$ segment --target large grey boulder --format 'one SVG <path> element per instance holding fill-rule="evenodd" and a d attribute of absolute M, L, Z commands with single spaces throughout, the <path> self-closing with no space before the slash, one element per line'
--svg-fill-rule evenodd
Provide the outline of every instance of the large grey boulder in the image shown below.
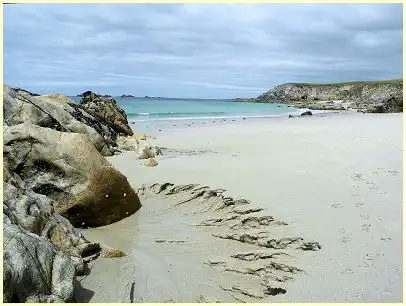
<path fill-rule="evenodd" d="M 144 144 L 138 147 L 138 159 L 146 159 L 153 158 L 159 155 L 162 155 L 162 153 L 161 149 L 157 146 L 150 144 Z"/>
<path fill-rule="evenodd" d="M 59 250 L 64 250 L 75 264 L 77 274 L 83 274 L 85 267 L 82 257 L 87 256 L 88 254 L 97 252 L 100 248 L 99 244 L 90 242 L 76 229 L 71 225 L 69 221 L 55 212 L 53 200 L 44 195 L 36 193 L 28 189 L 20 177 L 8 169 L 8 162 L 6 157 L 5 160 L 3 174 L 4 174 L 3 207 L 4 218 L 10 223 L 18 225 L 25 230 L 34 234 L 45 237 Z"/>
<path fill-rule="evenodd" d="M 3 228 L 3 302 L 68 302 L 73 300 L 73 296 L 75 275 L 75 268 L 72 262 L 64 252 L 59 251 L 45 238 L 26 231 L 6 218 Z"/>
<path fill-rule="evenodd" d="M 102 155 L 109 156 L 113 154 L 117 136 L 114 131 L 92 116 L 84 111 L 81 107 L 73 103 L 73 101 L 62 95 L 31 96 L 27 93 L 23 92 L 18 92 L 5 85 L 3 86 L 4 94 L 3 99 L 4 121 L 7 125 L 15 125 L 23 123 L 29 123 L 44 127 L 52 128 L 58 131 L 79 133 L 88 135 L 91 142 Z"/>
<path fill-rule="evenodd" d="M 136 212 L 141 206 L 138 196 L 129 184 L 125 176 L 113 168 L 109 162 L 101 155 L 91 143 L 87 134 L 67 133 L 59 132 L 55 130 L 30 124 L 20 124 L 4 128 L 4 156 L 10 172 L 16 173 L 24 183 L 26 188 L 38 194 L 43 195 L 54 201 L 54 207 L 57 212 L 62 214 L 70 220 L 74 226 L 98 226 L 110 224 Z"/>
<path fill-rule="evenodd" d="M 97 118 L 100 118 L 106 125 L 110 127 L 116 132 L 121 135 L 125 136 L 129 136 L 133 135 L 133 131 L 131 129 L 128 124 L 127 116 L 124 110 L 119 107 L 114 99 L 110 97 L 104 97 L 96 94 L 90 91 L 87 91 L 80 95 L 82 96 L 81 105 L 86 112 L 92 115 Z"/>

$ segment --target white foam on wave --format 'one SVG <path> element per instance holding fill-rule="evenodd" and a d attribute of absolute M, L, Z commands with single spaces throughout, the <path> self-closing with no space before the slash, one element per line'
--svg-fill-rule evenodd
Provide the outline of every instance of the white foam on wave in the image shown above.
<path fill-rule="evenodd" d="M 289 116 L 290 114 L 295 115 L 299 115 L 304 112 L 310 110 L 313 114 L 317 114 L 330 113 L 335 111 L 327 110 L 321 110 L 299 109 L 295 110 L 297 111 L 281 114 L 256 115 L 239 115 L 217 116 L 191 117 L 185 117 L 157 118 L 141 119 L 129 118 L 129 120 L 136 122 L 142 122 L 165 121 L 174 121 L 197 120 L 209 120 L 230 119 L 254 118 L 277 118 Z"/>

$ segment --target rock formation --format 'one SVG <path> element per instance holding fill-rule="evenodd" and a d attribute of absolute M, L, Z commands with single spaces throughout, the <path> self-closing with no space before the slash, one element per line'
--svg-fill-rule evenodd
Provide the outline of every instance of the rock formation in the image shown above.
<path fill-rule="evenodd" d="M 289 103 L 294 103 L 296 107 L 304 108 L 329 110 L 350 109 L 354 109 L 365 112 L 377 112 L 381 113 L 388 112 L 403 112 L 403 80 L 391 80 L 389 81 L 365 82 L 356 82 L 325 84 L 293 83 L 288 83 L 277 86 L 256 98 L 254 102 L 270 103 L 268 102 Z"/>
<path fill-rule="evenodd" d="M 107 127 L 103 123 L 87 113 L 78 105 L 74 104 L 70 99 L 61 95 L 37 96 L 22 95 L 14 90 L 7 86 L 3 86 L 3 98 L 4 122 L 8 125 L 16 125 L 22 123 L 30 123 L 42 127 L 50 128 L 58 131 L 65 132 L 79 133 L 88 135 L 92 143 L 101 154 L 107 156 L 112 155 L 115 151 L 117 135 L 112 129 Z"/>
<path fill-rule="evenodd" d="M 141 206 L 138 198 L 124 176 L 114 169 L 111 164 L 94 148 L 86 134 L 70 133 L 65 133 L 29 124 L 21 124 L 8 127 L 4 131 L 4 157 L 8 162 L 11 171 L 19 175 L 29 189 L 37 193 L 42 194 L 55 201 L 55 209 L 66 216 L 76 226 L 84 225 L 89 226 L 97 226 L 109 224 L 137 211 Z"/>
<path fill-rule="evenodd" d="M 74 103 L 68 98 L 61 95 L 34 96 L 23 90 L 15 90 L 7 86 L 3 86 L 4 135 L 3 152 L 3 183 L 4 241 L 3 302 L 72 302 L 76 275 L 83 275 L 87 273 L 86 263 L 88 256 L 99 253 L 101 249 L 100 244 L 89 242 L 74 226 L 96 226 L 110 224 L 136 212 L 141 206 L 138 196 L 121 173 L 114 169 L 102 155 L 111 155 L 118 151 L 117 144 L 117 132 L 101 119 L 86 112 L 83 107 Z M 111 256 L 120 256 L 124 255 L 118 252 L 106 252 Z M 123 118 L 126 114 L 122 111 L 118 111 Z M 109 116 L 111 122 L 116 121 Z"/>
<path fill-rule="evenodd" d="M 100 119 L 107 125 L 112 128 L 115 132 L 121 135 L 128 136 L 134 135 L 130 127 L 129 128 L 127 117 L 125 111 L 118 107 L 116 101 L 112 98 L 106 98 L 89 91 L 82 93 L 81 105 L 86 112 Z"/>

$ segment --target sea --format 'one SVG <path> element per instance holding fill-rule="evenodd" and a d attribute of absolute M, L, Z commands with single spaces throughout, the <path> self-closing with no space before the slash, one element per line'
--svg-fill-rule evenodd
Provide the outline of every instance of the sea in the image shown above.
<path fill-rule="evenodd" d="M 139 97 L 129 98 L 113 97 L 121 108 L 125 110 L 130 125 L 135 125 L 138 129 L 148 132 L 170 127 L 176 127 L 205 122 L 223 122 L 259 118 L 266 118 L 286 116 L 289 114 L 296 114 L 301 111 L 294 107 L 285 104 L 273 103 L 259 103 L 239 102 L 223 99 L 195 99 L 173 98 L 143 98 Z M 80 97 L 70 97 L 76 102 L 80 102 Z"/>

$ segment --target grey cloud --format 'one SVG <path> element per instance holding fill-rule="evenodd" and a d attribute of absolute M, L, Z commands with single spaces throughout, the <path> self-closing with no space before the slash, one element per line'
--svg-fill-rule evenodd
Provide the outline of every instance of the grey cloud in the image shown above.
<path fill-rule="evenodd" d="M 398 4 L 227 4 L 219 5 L 173 4 L 21 4 L 4 7 L 4 76 L 5 82 L 39 92 L 59 91 L 66 94 L 76 94 L 85 88 L 111 94 L 134 93 L 138 95 L 212 97 L 256 96 L 272 86 L 289 81 L 322 82 L 400 78 L 402 74 L 402 6 Z"/>

